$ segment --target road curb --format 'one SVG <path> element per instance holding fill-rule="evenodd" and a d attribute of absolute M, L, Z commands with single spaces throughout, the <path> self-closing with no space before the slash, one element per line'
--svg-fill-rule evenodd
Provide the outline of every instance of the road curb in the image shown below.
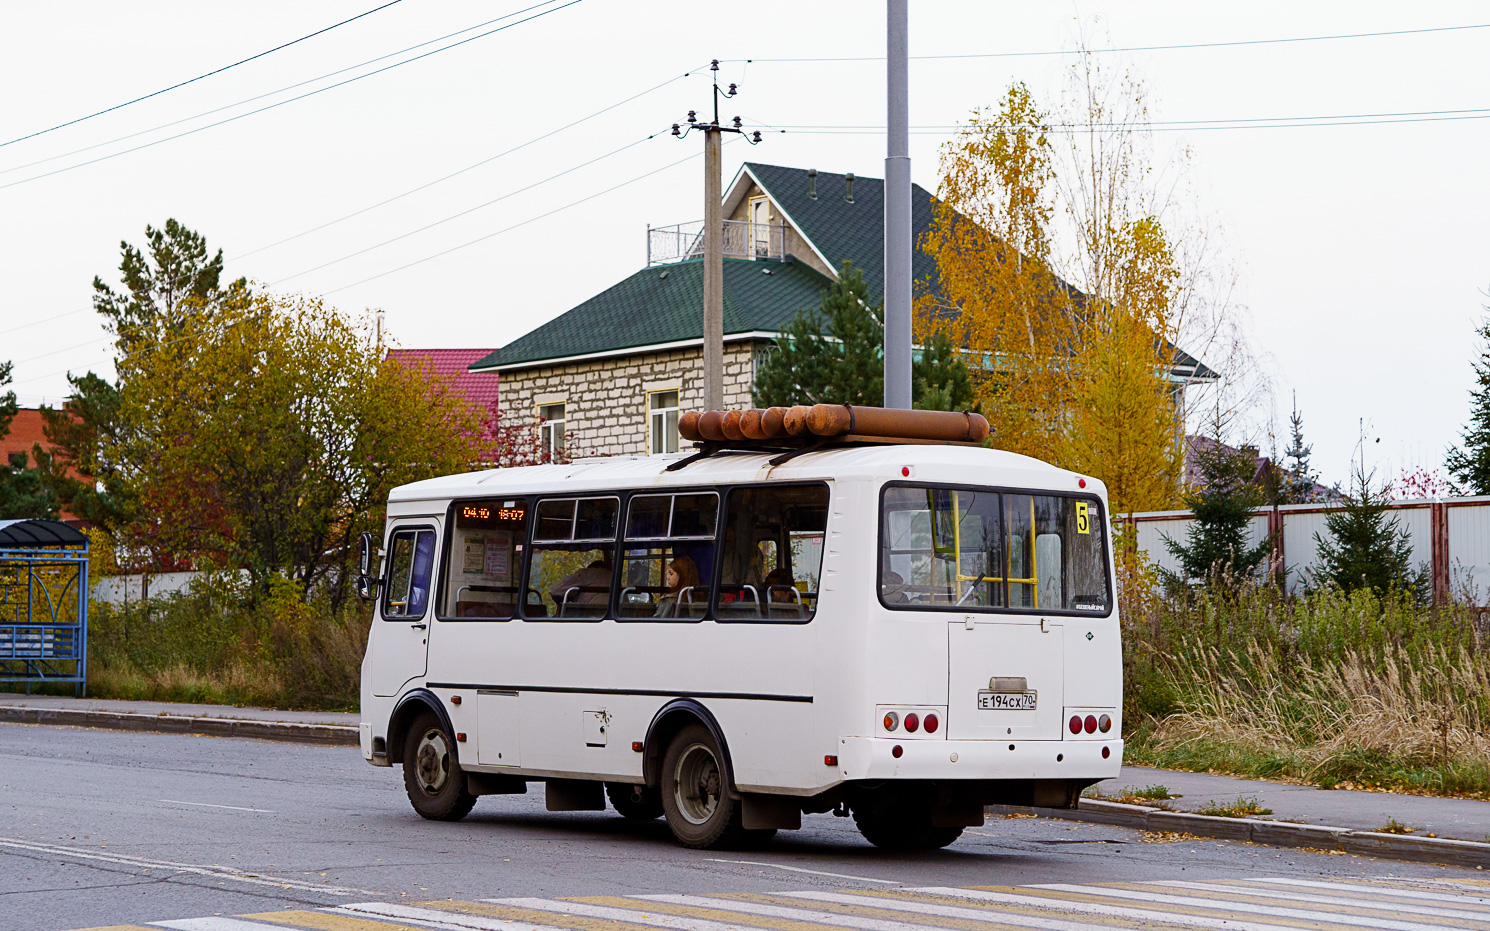
<path fill-rule="evenodd" d="M 1247 818 L 1228 818 L 1083 798 L 1076 809 L 1049 809 L 1010 805 L 987 805 L 988 814 L 1019 814 L 1114 825 L 1155 832 L 1172 832 L 1228 840 L 1242 840 L 1265 845 L 1333 850 L 1388 859 L 1475 867 L 1490 866 L 1490 843 L 1351 830 L 1346 828 Z"/>
<path fill-rule="evenodd" d="M 77 709 L 64 709 L 15 706 L 0 706 L 0 723 L 79 726 L 134 731 L 201 734 L 226 737 L 251 738 L 324 745 L 355 746 L 359 744 L 358 727 L 350 725 L 318 724 L 227 718 Z"/>

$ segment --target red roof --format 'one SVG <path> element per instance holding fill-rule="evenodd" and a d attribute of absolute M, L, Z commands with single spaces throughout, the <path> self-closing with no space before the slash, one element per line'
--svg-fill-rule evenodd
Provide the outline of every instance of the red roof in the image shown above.
<path fill-rule="evenodd" d="M 435 375 L 453 379 L 453 384 L 474 404 L 480 405 L 483 409 L 490 408 L 498 399 L 498 375 L 494 373 L 471 373 L 467 371 L 467 366 L 493 353 L 495 349 L 390 349 L 387 354 L 387 358 L 405 365 L 423 365 L 432 367 Z"/>

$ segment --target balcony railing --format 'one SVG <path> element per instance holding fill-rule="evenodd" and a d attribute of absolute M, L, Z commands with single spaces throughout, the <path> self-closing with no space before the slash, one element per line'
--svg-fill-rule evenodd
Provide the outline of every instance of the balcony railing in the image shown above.
<path fill-rule="evenodd" d="M 745 221 L 724 220 L 722 231 L 724 257 L 782 261 L 785 256 L 785 225 L 756 223 Z M 693 221 L 672 226 L 648 228 L 648 266 L 668 264 L 704 257 L 704 221 Z"/>

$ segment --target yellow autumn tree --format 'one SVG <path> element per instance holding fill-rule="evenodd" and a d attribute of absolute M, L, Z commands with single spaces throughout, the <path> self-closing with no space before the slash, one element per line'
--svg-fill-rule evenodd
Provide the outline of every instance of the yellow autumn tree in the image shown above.
<path fill-rule="evenodd" d="M 943 329 L 967 348 L 978 374 L 979 402 L 993 425 L 995 445 L 1104 479 L 1115 513 L 1166 507 L 1176 500 L 1182 465 L 1183 413 L 1168 379 L 1184 294 L 1175 245 L 1157 216 L 1148 210 L 1148 166 L 1136 141 L 1132 106 L 1142 107 L 1141 88 L 1127 80 L 1117 82 L 1117 97 L 1131 107 L 1118 115 L 1106 103 L 1115 96 L 1088 70 L 1075 115 L 1064 113 L 1060 125 L 1084 124 L 1089 134 L 1060 152 L 1053 146 L 1053 121 L 1022 83 L 1010 87 L 995 110 L 976 112 L 966 128 L 943 149 L 935 220 L 921 246 L 937 261 L 938 286 L 918 301 L 917 323 L 922 336 Z"/>
<path fill-rule="evenodd" d="M 389 489 L 408 482 L 467 469 L 482 455 L 481 412 L 430 372 L 388 360 L 368 324 L 319 301 L 297 296 L 246 293 L 237 300 L 213 304 L 184 315 L 169 337 L 144 341 L 118 362 L 122 384 L 119 439 L 109 453 L 127 466 L 133 489 L 155 520 L 164 546 L 200 565 L 246 568 L 258 595 L 270 594 L 277 580 L 291 579 L 299 595 L 329 586 L 335 603 L 345 596 L 355 540 L 361 531 L 380 528 Z"/>

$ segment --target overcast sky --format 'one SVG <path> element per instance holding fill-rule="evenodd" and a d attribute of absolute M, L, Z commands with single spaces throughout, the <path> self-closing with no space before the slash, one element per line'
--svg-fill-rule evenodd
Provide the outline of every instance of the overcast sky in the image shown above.
<path fill-rule="evenodd" d="M 358 68 L 352 67 L 529 7 L 538 0 L 402 0 L 391 7 L 253 62 L 64 129 L 0 146 L 0 357 L 16 361 L 14 388 L 27 406 L 62 399 L 66 372 L 108 371 L 109 346 L 89 306 L 93 275 L 116 283 L 120 239 L 142 243 L 145 225 L 175 217 L 226 251 L 228 274 L 318 295 L 348 309 L 383 308 L 391 334 L 404 347 L 500 346 L 635 271 L 645 262 L 645 228 L 700 217 L 702 160 L 699 139 L 645 138 L 708 103 L 706 61 L 717 56 L 741 95 L 725 112 L 773 126 L 880 126 L 884 112 L 884 64 L 819 60 L 884 54 L 883 3 L 581 2 L 560 10 L 555 4 Z M 1225 120 L 1228 128 L 1155 132 L 1160 155 L 1188 146 L 1198 213 L 1214 218 L 1239 281 L 1235 297 L 1283 418 L 1295 392 L 1324 477 L 1343 480 L 1364 419 L 1369 457 L 1387 477 L 1404 465 L 1437 467 L 1466 419 L 1477 323 L 1490 297 L 1490 118 L 1490 99 L 1490 28 L 1365 38 L 1126 52 L 1113 56 L 1145 81 L 1155 121 Z M 219 68 L 378 6 L 377 0 L 294 3 L 12 3 L 0 3 L 0 142 L 12 140 Z M 1490 24 L 1490 9 L 1479 3 L 1019 4 L 912 2 L 912 56 L 1065 51 L 1079 41 L 1113 49 Z M 1019 79 L 1053 104 L 1071 57 L 1055 54 L 912 61 L 912 125 L 950 127 Z M 885 140 L 876 134 L 790 132 L 725 148 L 726 181 L 744 159 L 882 178 Z M 286 100 L 551 9 L 539 18 L 322 93 L 91 164 L 82 164 Z M 1235 129 L 1239 120 L 1479 110 L 1423 122 Z M 934 191 L 943 131 L 912 136 L 913 176 Z M 487 159 L 488 163 L 340 223 L 286 240 Z M 492 157 L 670 80 L 661 88 L 500 158 Z"/>

